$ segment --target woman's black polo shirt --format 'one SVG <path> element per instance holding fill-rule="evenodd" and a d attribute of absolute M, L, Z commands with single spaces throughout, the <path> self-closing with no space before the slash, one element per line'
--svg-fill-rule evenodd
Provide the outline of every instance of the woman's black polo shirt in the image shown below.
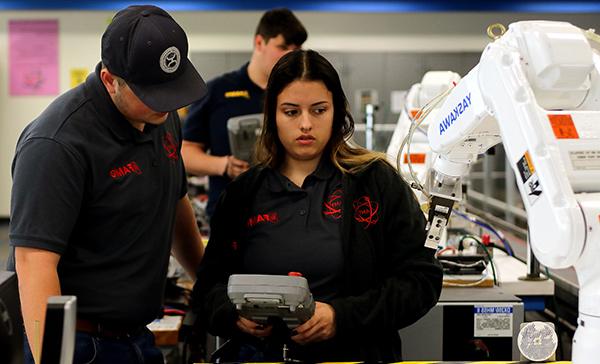
<path fill-rule="evenodd" d="M 61 255 L 58 270 L 62 295 L 76 295 L 78 300 L 78 315 L 102 322 L 123 325 L 143 325 L 154 319 L 161 307 L 177 203 L 186 193 L 186 179 L 180 154 L 181 140 L 180 123 L 176 113 L 171 113 L 164 124 L 157 126 L 146 125 L 144 132 L 135 129 L 117 110 L 100 80 L 99 65 L 83 84 L 57 98 L 42 114 L 27 127 L 20 137 L 12 167 L 13 181 L 11 208 L 10 241 L 11 246 L 33 247 L 55 252 Z"/>
<path fill-rule="evenodd" d="M 337 296 L 341 282 L 343 256 L 340 231 L 342 198 L 341 181 L 341 173 L 330 162 L 322 162 L 316 171 L 306 177 L 302 187 L 297 186 L 279 172 L 272 169 L 268 170 L 266 179 L 257 192 L 252 205 L 250 217 L 246 223 L 247 236 L 244 242 L 243 270 L 248 273 L 261 274 L 287 274 L 291 272 L 300 272 L 308 281 L 312 293 L 316 300 L 326 301 Z"/>

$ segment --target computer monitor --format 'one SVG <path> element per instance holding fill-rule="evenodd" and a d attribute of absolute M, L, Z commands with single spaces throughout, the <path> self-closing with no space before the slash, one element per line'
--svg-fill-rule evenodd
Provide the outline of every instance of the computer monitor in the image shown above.
<path fill-rule="evenodd" d="M 263 116 L 262 112 L 257 114 L 249 114 L 230 118 L 227 122 L 228 136 L 232 155 L 239 159 L 249 162 L 252 162 L 252 156 L 257 139 L 262 127 L 263 120 Z"/>
<path fill-rule="evenodd" d="M 71 364 L 73 359 L 75 344 L 76 308 L 76 296 L 51 296 L 48 299 L 44 329 L 43 343 L 41 355 L 41 364 Z"/>
<path fill-rule="evenodd" d="M 4 271 L 0 271 L 0 363 L 13 364 L 19 364 L 23 363 L 23 328 L 18 290 L 17 278 L 15 272 Z"/>

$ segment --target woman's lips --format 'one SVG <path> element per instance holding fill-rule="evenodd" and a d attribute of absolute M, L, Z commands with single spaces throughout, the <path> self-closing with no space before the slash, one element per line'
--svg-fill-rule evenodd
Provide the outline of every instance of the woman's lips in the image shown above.
<path fill-rule="evenodd" d="M 302 145 L 307 145 L 312 144 L 315 140 L 315 138 L 313 136 L 309 135 L 302 135 L 296 139 L 297 142 Z"/>

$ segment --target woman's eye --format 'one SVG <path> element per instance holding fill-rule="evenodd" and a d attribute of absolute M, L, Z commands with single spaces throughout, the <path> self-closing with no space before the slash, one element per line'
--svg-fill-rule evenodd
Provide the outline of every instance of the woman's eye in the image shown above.
<path fill-rule="evenodd" d="M 296 110 L 290 109 L 292 110 L 284 110 L 283 113 L 287 116 L 293 116 L 297 114 L 297 110 Z"/>
<path fill-rule="evenodd" d="M 324 108 L 318 108 L 314 109 L 314 113 L 316 114 L 320 114 L 324 113 L 327 109 L 323 107 Z"/>

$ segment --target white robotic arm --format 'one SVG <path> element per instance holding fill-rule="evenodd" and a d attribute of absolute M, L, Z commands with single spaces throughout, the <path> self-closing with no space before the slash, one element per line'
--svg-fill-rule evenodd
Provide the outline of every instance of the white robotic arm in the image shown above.
<path fill-rule="evenodd" d="M 437 245 L 455 201 L 461 200 L 461 178 L 467 174 L 471 163 L 483 152 L 501 141 L 517 178 L 519 189 L 528 215 L 529 237 L 533 251 L 539 261 L 547 267 L 556 268 L 575 267 L 580 287 L 579 298 L 579 327 L 574 338 L 573 363 L 592 363 L 600 357 L 600 265 L 596 261 L 600 256 L 600 56 L 597 43 L 587 39 L 597 37 L 565 22 L 526 21 L 511 24 L 507 33 L 486 47 L 478 65 L 453 89 L 428 129 L 428 139 L 433 152 L 437 154 L 427 180 L 430 200 L 428 246 Z"/>

